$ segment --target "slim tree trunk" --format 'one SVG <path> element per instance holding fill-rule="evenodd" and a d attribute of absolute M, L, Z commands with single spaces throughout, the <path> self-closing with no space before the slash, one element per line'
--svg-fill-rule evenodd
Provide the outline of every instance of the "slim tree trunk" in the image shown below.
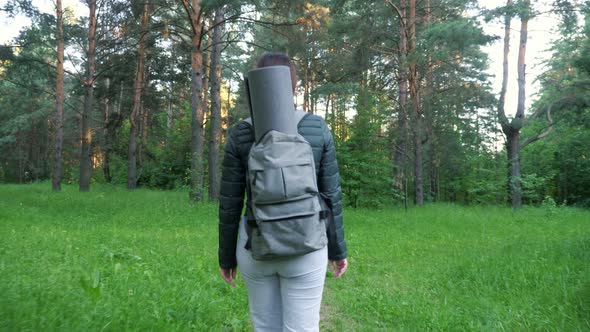
<path fill-rule="evenodd" d="M 222 107 L 222 139 L 226 137 L 227 137 L 227 132 L 229 129 L 230 122 L 231 118 L 230 119 L 231 107 L 231 93 L 232 93 L 231 89 L 232 83 L 230 78 L 227 83 L 226 107 L 225 113 Z"/>
<path fill-rule="evenodd" d="M 413 121 L 412 125 L 413 131 L 414 155 L 414 203 L 419 206 L 424 204 L 423 177 L 423 165 L 422 161 L 424 134 L 423 125 L 423 116 L 420 103 L 418 70 L 416 61 L 413 59 L 409 65 L 409 80 L 410 95 L 412 103 L 413 117 Z M 410 0 L 409 4 L 408 35 L 408 53 L 410 54 L 416 50 L 416 0 Z"/>
<path fill-rule="evenodd" d="M 201 91 L 202 94 L 201 105 L 203 117 L 203 128 L 202 132 L 203 138 L 204 143 L 207 139 L 206 135 L 208 130 L 205 130 L 206 124 L 208 120 L 209 114 L 209 89 L 211 77 L 211 50 L 213 42 L 212 41 L 212 31 L 208 30 L 207 33 L 207 44 L 206 49 L 210 51 L 206 52 L 203 52 L 203 83 Z M 209 26 L 213 26 L 213 18 L 209 22 Z"/>
<path fill-rule="evenodd" d="M 522 204 L 522 196 L 520 176 L 521 176 L 520 161 L 520 134 L 518 130 L 512 130 L 508 136 L 507 134 L 507 151 L 509 163 L 509 182 L 508 184 L 510 191 L 511 204 L 514 209 L 520 208 Z"/>
<path fill-rule="evenodd" d="M 174 83 L 171 83 L 168 95 L 167 113 L 166 120 L 166 142 L 165 144 L 167 148 L 170 143 L 171 135 L 174 124 L 174 112 L 173 103 L 174 89 L 175 87 Z M 173 67 L 176 56 L 174 41 L 172 41 L 170 47 L 172 54 L 171 60 L 169 65 L 172 69 Z"/>
<path fill-rule="evenodd" d="M 308 59 L 305 59 L 304 74 L 304 94 L 303 111 L 305 112 L 309 112 L 309 63 Z"/>
<path fill-rule="evenodd" d="M 63 67 L 64 57 L 63 19 L 62 0 L 56 0 L 57 28 L 57 62 L 56 85 L 56 106 L 55 125 L 56 129 L 55 144 L 55 148 L 53 164 L 52 189 L 56 192 L 61 191 L 61 182 L 63 170 L 63 161 L 62 157 L 63 145 L 63 138 L 64 134 L 63 127 L 63 113 L 64 91 L 64 71 Z"/>
<path fill-rule="evenodd" d="M 172 95 L 173 87 L 171 87 L 169 96 L 168 97 L 167 113 L 166 130 L 166 146 L 169 146 L 171 137 L 172 130 L 174 123 L 174 111 L 173 106 Z"/>
<path fill-rule="evenodd" d="M 211 75 L 211 106 L 210 129 L 209 154 L 209 200 L 213 201 L 219 199 L 219 183 L 220 179 L 219 168 L 219 152 L 221 140 L 221 70 L 220 64 L 222 47 L 221 43 L 222 27 L 221 23 L 225 12 L 224 8 L 218 8 L 215 13 L 213 36 L 212 40 L 213 46 L 210 71 Z"/>
<path fill-rule="evenodd" d="M 415 189 L 414 196 L 414 204 L 419 206 L 424 204 L 424 191 L 423 168 L 423 150 L 422 133 L 421 129 L 422 125 L 420 119 L 416 119 L 414 123 L 415 128 L 414 131 L 414 182 Z"/>
<path fill-rule="evenodd" d="M 525 102 L 526 96 L 525 89 L 526 85 L 525 72 L 526 63 L 525 62 L 528 33 L 528 25 L 530 5 L 530 0 L 525 0 L 524 3 L 528 9 L 521 15 L 521 23 L 519 47 L 517 68 L 518 78 L 518 92 L 517 111 L 515 116 L 512 120 L 510 126 L 512 131 L 508 138 L 509 149 L 512 154 L 508 156 L 511 170 L 510 174 L 511 198 L 512 208 L 517 209 L 522 206 L 522 191 L 520 161 L 520 130 L 524 124 L 525 112 Z"/>
<path fill-rule="evenodd" d="M 104 155 L 102 169 L 103 167 L 103 174 L 107 183 L 111 183 L 112 179 L 110 172 L 110 154 L 112 147 L 112 141 L 110 136 L 109 125 L 111 122 L 109 111 L 109 100 L 108 95 L 104 99 L 103 124 L 103 138 L 104 142 L 103 151 Z M 110 81 L 108 78 L 106 81 L 106 90 L 109 90 Z"/>
<path fill-rule="evenodd" d="M 148 1 L 145 1 L 142 15 L 141 26 L 141 34 L 138 47 L 138 62 L 136 76 L 134 83 L 133 94 L 134 92 L 133 105 L 130 117 L 130 128 L 128 150 L 128 166 L 127 189 L 132 190 L 136 188 L 137 182 L 137 152 L 138 124 L 140 110 L 144 71 L 145 59 L 145 40 L 147 33 L 147 27 L 149 20 L 149 6 Z"/>
<path fill-rule="evenodd" d="M 324 117 L 327 122 L 329 118 L 330 100 L 330 95 L 329 93 L 326 97 L 326 104 L 325 113 Z"/>
<path fill-rule="evenodd" d="M 191 0 L 190 6 L 187 0 L 182 0 L 183 5 L 187 13 L 192 29 L 193 34 L 191 40 L 191 138 L 191 170 L 189 198 L 193 201 L 202 201 L 203 197 L 203 124 L 204 115 L 201 102 L 201 94 L 203 82 L 202 77 L 202 59 L 201 48 L 202 22 L 200 0 Z"/>
<path fill-rule="evenodd" d="M 407 0 L 400 0 L 400 57 L 398 89 L 398 101 L 399 107 L 397 129 L 398 135 L 396 142 L 394 157 L 394 188 L 400 193 L 404 192 L 404 184 L 407 147 L 407 115 L 406 110 L 408 90 L 407 59 L 407 18 Z"/>
<path fill-rule="evenodd" d="M 90 123 L 93 109 L 94 95 L 93 87 L 94 83 L 96 68 L 96 37 L 95 39 L 97 22 L 96 9 L 96 0 L 88 0 L 89 10 L 88 46 L 87 53 L 87 60 L 88 66 L 87 73 L 87 77 L 84 83 L 86 88 L 86 92 L 82 117 L 82 140 L 80 158 L 79 190 L 84 192 L 89 190 L 91 171 L 91 149 L 92 135 Z"/>
<path fill-rule="evenodd" d="M 145 145 L 144 138 L 145 122 L 144 124 L 145 114 L 144 99 L 140 103 L 140 109 L 138 119 L 138 138 L 137 136 L 138 141 L 136 154 L 137 156 L 137 174 L 136 178 L 139 179 L 141 176 L 143 168 L 143 149 Z M 144 81 L 145 79 L 145 73 L 144 75 Z"/>
<path fill-rule="evenodd" d="M 427 122 L 427 116 L 431 114 L 433 98 L 433 82 L 432 59 L 431 53 L 427 57 L 424 81 L 424 92 L 421 96 L 422 114 L 424 115 L 422 118 L 422 132 L 425 137 L 423 137 L 422 146 L 426 145 L 426 149 L 428 149 L 427 144 L 433 143 L 432 147 L 437 145 L 433 142 L 435 138 L 431 129 L 431 123 Z M 426 28 L 431 24 L 432 20 L 431 4 L 429 0 L 424 1 L 425 13 L 423 23 Z M 432 184 L 434 183 L 434 179 L 429 179 L 428 197 L 432 197 L 436 202 L 436 189 Z M 437 162 L 429 162 L 428 164 L 430 169 L 427 174 L 432 175 L 437 174 L 436 166 L 437 168 Z M 433 161 L 436 157 L 436 152 L 434 149 L 430 149 L 430 153 L 429 159 Z"/>
<path fill-rule="evenodd" d="M 528 22 L 530 14 L 530 0 L 524 0 L 526 10 L 520 14 L 521 23 L 519 48 L 517 68 L 518 74 L 518 92 L 517 111 L 513 119 L 509 121 L 505 114 L 505 97 L 507 88 L 508 70 L 508 59 L 510 35 L 510 26 L 511 16 L 507 15 L 505 19 L 504 53 L 503 74 L 502 89 L 500 95 L 500 101 L 498 107 L 498 118 L 506 137 L 508 164 L 508 188 L 512 209 L 519 209 L 522 205 L 522 191 L 520 161 L 520 150 L 523 147 L 520 142 L 520 131 L 524 124 L 525 112 L 525 86 L 526 82 L 525 75 L 525 69 L 526 65 L 525 60 L 528 35 Z M 507 6 L 512 5 L 512 0 L 507 0 Z"/>
<path fill-rule="evenodd" d="M 185 93 L 185 87 L 184 85 L 180 85 L 179 92 L 179 99 L 178 104 L 179 102 L 178 111 L 178 116 L 180 119 L 184 118 L 184 113 Z"/>
<path fill-rule="evenodd" d="M 311 62 L 310 75 L 310 105 L 311 113 L 313 114 L 317 114 L 317 95 L 313 93 L 315 89 L 316 85 L 316 73 L 315 62 L 312 58 Z"/>

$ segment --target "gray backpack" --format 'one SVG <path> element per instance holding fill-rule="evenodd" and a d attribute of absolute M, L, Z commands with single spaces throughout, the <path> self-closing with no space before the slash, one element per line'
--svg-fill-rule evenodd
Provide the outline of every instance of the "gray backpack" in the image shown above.
<path fill-rule="evenodd" d="M 327 243 L 324 204 L 318 190 L 314 158 L 311 146 L 300 134 L 292 135 L 270 130 L 257 142 L 253 143 L 248 158 L 247 186 L 249 191 L 251 204 L 247 223 L 248 245 L 254 259 L 261 260 L 304 254 L 323 248 Z M 308 113 L 298 110 L 295 116 L 297 123 Z M 248 124 L 252 124 L 251 120 L 247 119 Z"/>

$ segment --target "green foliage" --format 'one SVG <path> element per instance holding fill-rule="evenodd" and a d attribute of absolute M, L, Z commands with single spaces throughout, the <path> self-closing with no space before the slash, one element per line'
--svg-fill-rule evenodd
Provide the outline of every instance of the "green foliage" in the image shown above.
<path fill-rule="evenodd" d="M 105 330 L 109 331 L 130 330 L 216 330 L 251 331 L 245 286 L 239 275 L 236 288 L 231 288 L 220 279 L 217 258 L 217 206 L 210 204 L 189 204 L 185 191 L 153 191 L 141 189 L 129 193 L 123 186 L 94 185 L 92 192 L 81 194 L 74 185 L 65 185 L 61 193 L 52 193 L 48 182 L 32 185 L 0 185 L 0 229 L 1 243 L 0 286 L 1 330 Z M 590 313 L 590 284 L 587 277 L 590 273 L 590 212 L 578 209 L 557 207 L 549 215 L 546 208 L 525 208 L 515 213 L 508 208 L 488 207 L 469 207 L 447 204 L 434 204 L 418 209 L 344 209 L 350 268 L 340 280 L 327 275 L 322 310 L 322 331 L 425 330 L 540 330 L 578 331 L 587 329 L 587 318 Z"/>
<path fill-rule="evenodd" d="M 502 21 L 506 14 L 514 18 L 535 14 L 521 1 L 486 12 L 479 9 L 476 0 L 432 0 L 428 12 L 424 2 L 417 2 L 416 49 L 406 57 L 400 55 L 400 20 L 395 10 L 382 1 L 369 6 L 361 1 L 322 0 L 317 2 L 264 0 L 249 2 L 202 0 L 204 22 L 208 24 L 214 9 L 225 4 L 227 9 L 221 72 L 231 91 L 229 113 L 223 122 L 230 128 L 248 115 L 241 78 L 265 50 L 286 51 L 297 65 L 299 79 L 298 100 L 326 119 L 336 139 L 345 202 L 348 206 L 365 207 L 383 206 L 399 202 L 404 194 L 393 187 L 393 176 L 403 170 L 405 190 L 412 193 L 414 176 L 412 130 L 416 120 L 411 103 L 406 105 L 407 127 L 400 131 L 399 78 L 409 64 L 416 64 L 421 116 L 424 123 L 423 166 L 425 201 L 449 201 L 467 204 L 503 204 L 506 200 L 506 164 L 497 147 L 496 100 L 485 72 L 489 60 L 481 47 L 494 39 L 484 34 L 478 14 Z M 577 5 L 570 1 L 560 0 L 553 2 L 563 20 L 559 26 L 552 57 L 542 78 L 541 98 L 533 106 L 535 115 L 523 122 L 523 142 L 548 126 L 542 110 L 555 100 L 552 112 L 555 123 L 552 135 L 527 147 L 522 154 L 524 199 L 527 204 L 538 205 L 549 195 L 559 204 L 590 206 L 590 153 L 588 149 L 590 60 L 588 4 Z M 24 13 L 32 19 L 32 26 L 23 30 L 13 43 L 27 47 L 0 47 L 0 182 L 23 182 L 49 179 L 53 149 L 54 79 L 55 45 L 55 16 L 39 12 L 28 0 L 11 0 L 3 7 L 9 14 Z M 190 167 L 190 33 L 185 11 L 180 2 L 154 2 L 147 37 L 146 75 L 141 97 L 148 137 L 140 139 L 139 187 L 176 190 L 186 186 Z M 98 73 L 95 83 L 95 100 L 92 121 L 92 152 L 97 164 L 93 170 L 93 183 L 126 184 L 130 112 L 133 104 L 133 84 L 140 33 L 141 2 L 107 1 L 101 10 L 97 27 Z M 66 66 L 73 73 L 66 75 L 64 166 L 64 184 L 78 181 L 80 130 L 79 114 L 85 93 L 80 80 L 85 70 L 84 48 L 87 43 L 87 19 L 77 20 L 68 13 L 65 20 Z M 393 169 L 394 144 L 406 137 L 405 164 L 398 170 Z M 202 38 L 202 52 L 206 59 L 209 35 Z M 109 169 L 103 162 L 109 159 Z"/>
<path fill-rule="evenodd" d="M 540 180 L 530 193 L 535 196 L 534 201 L 538 203 L 548 194 L 559 204 L 569 204 L 588 207 L 590 203 L 590 158 L 590 149 L 587 143 L 590 139 L 590 95 L 587 88 L 587 83 L 590 79 L 590 72 L 585 69 L 586 60 L 585 50 L 590 48 L 590 12 L 584 10 L 585 27 L 581 29 L 575 26 L 576 21 L 565 16 L 560 28 L 564 38 L 556 42 L 552 49 L 553 54 L 548 63 L 548 69 L 541 78 L 542 85 L 541 97 L 534 107 L 536 115 L 523 132 L 523 138 L 531 137 L 543 131 L 548 125 L 545 115 L 547 108 L 551 105 L 551 115 L 554 120 L 552 132 L 545 138 L 528 146 L 523 152 L 523 173 Z M 559 6 L 567 6 L 563 0 Z"/>
<path fill-rule="evenodd" d="M 50 129 L 48 120 L 52 106 L 51 96 L 44 90 L 51 82 L 48 68 L 29 59 L 33 56 L 43 56 L 46 60 L 49 56 L 50 50 L 46 47 L 32 47 L 23 51 L 11 61 L 2 62 L 0 69 L 0 163 L 3 169 L 4 176 L 0 180 L 8 182 L 27 182 L 47 178 L 49 174 L 49 142 Z M 37 27 L 21 34 L 21 39 L 34 38 L 40 38 L 41 30 Z"/>
<path fill-rule="evenodd" d="M 545 201 L 545 197 L 546 198 L 550 191 L 550 183 L 551 175 L 545 176 L 540 176 L 534 173 L 530 173 L 523 175 L 520 179 L 522 187 L 523 202 L 526 202 L 530 204 L 537 205 Z"/>
<path fill-rule="evenodd" d="M 382 130 L 385 125 L 384 111 L 386 108 L 386 104 L 365 87 L 359 87 L 360 92 L 357 98 L 357 113 L 350 125 L 350 138 L 338 144 L 338 158 L 345 204 L 355 207 L 382 206 L 391 203 L 393 196 L 391 179 L 393 173 L 387 145 L 388 141 Z"/>

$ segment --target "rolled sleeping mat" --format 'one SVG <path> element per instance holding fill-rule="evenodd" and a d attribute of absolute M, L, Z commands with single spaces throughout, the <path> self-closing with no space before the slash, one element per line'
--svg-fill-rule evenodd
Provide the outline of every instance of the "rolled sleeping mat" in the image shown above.
<path fill-rule="evenodd" d="M 289 134 L 297 134 L 297 125 L 295 122 L 295 112 L 292 87 L 291 81 L 290 68 L 286 66 L 270 66 L 252 70 L 248 72 L 246 80 L 246 85 L 249 95 L 249 101 L 252 120 L 254 126 L 255 138 L 257 142 L 270 130 L 274 130 Z"/>

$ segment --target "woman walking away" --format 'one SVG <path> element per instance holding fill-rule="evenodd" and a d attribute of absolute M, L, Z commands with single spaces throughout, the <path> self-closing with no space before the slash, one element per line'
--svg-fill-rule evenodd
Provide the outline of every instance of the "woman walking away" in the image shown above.
<path fill-rule="evenodd" d="M 220 192 L 219 223 L 219 261 L 222 279 L 234 286 L 238 265 L 248 291 L 249 307 L 255 331 L 319 331 L 320 307 L 328 263 L 337 279 L 346 271 L 348 265 L 342 218 L 342 197 L 334 141 L 331 133 L 323 119 L 316 115 L 296 111 L 297 135 L 288 135 L 269 131 L 274 137 L 257 141 L 252 120 L 242 121 L 231 130 L 225 148 Z M 285 139 L 303 149 L 302 156 L 308 148 L 310 172 L 303 170 L 290 171 L 282 169 L 271 176 L 264 174 L 266 168 L 254 169 L 257 163 L 255 150 L 278 138 Z M 289 182 L 296 178 L 298 183 L 310 183 L 304 186 L 305 192 L 293 199 L 269 203 L 263 201 L 260 187 L 267 187 L 260 185 L 268 176 L 268 184 L 281 185 L 288 199 Z M 288 226 L 307 218 L 313 218 L 322 225 L 314 227 L 316 234 L 305 235 L 318 240 L 301 252 L 301 242 L 292 240 L 301 229 L 291 232 Z M 287 55 L 276 52 L 264 54 L 257 63 L 257 69 L 282 65 L 290 68 L 291 88 L 295 90 L 297 80 L 296 69 Z M 293 203 L 302 206 L 300 197 L 310 200 L 309 210 L 294 217 L 274 219 L 268 216 L 284 208 L 291 214 Z M 282 238 L 288 239 L 285 243 L 297 243 L 290 255 L 288 245 L 282 244 L 280 254 L 272 255 L 272 246 Z M 242 217 L 245 193 L 247 193 L 246 212 Z M 310 222 L 304 222 L 295 227 L 310 227 Z M 283 153 L 280 158 L 292 158 L 289 154 Z M 288 149 L 291 155 L 297 149 Z M 274 148 L 274 152 L 281 153 L 280 149 Z"/>

